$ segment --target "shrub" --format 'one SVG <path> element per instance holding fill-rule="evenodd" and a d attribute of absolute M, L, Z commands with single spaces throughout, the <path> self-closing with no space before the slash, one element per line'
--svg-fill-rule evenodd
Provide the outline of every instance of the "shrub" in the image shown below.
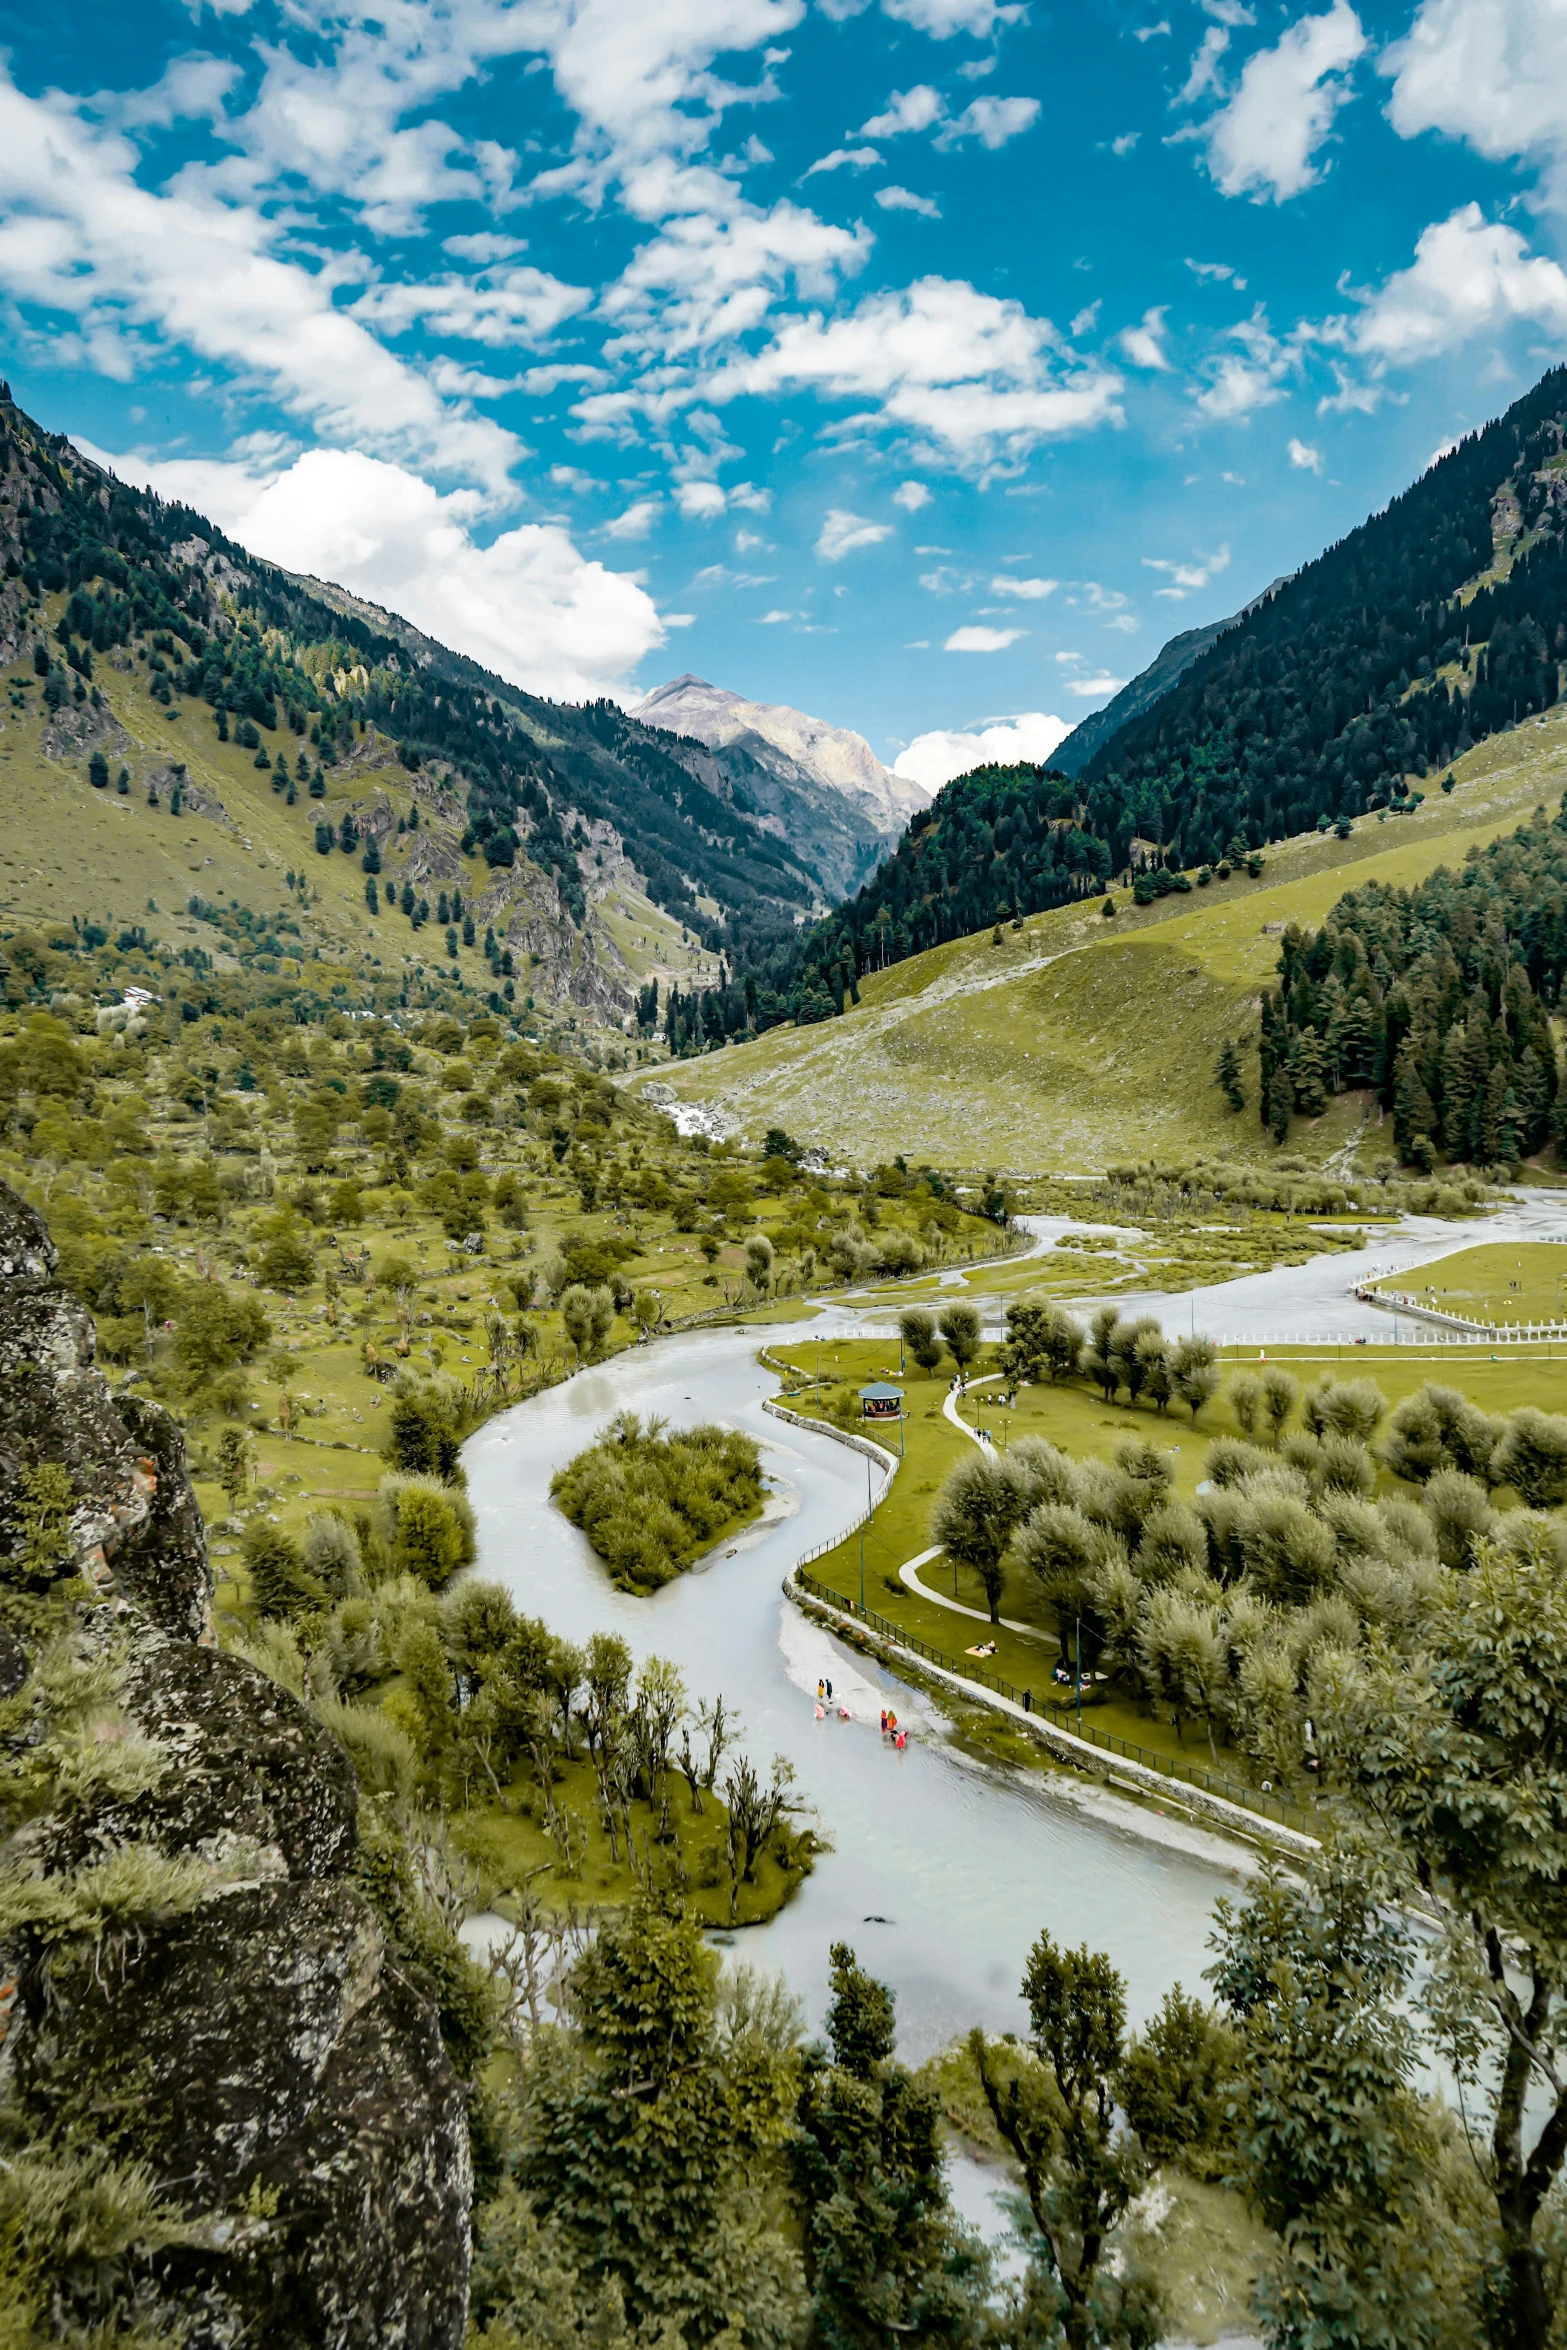
<path fill-rule="evenodd" d="M 477 1554 L 472 1508 L 460 1491 L 423 1476 L 384 1478 L 379 1491 L 394 1565 L 400 1572 L 412 1575 L 432 1591 L 440 1591 L 455 1572 Z"/>

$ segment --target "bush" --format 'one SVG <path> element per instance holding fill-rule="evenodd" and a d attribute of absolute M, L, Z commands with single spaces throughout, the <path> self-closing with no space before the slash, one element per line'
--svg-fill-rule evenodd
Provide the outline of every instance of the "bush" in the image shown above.
<path fill-rule="evenodd" d="M 477 1551 L 472 1510 L 464 1494 L 429 1477 L 408 1476 L 383 1479 L 380 1492 L 390 1551 L 397 1571 L 413 1576 L 432 1591 L 440 1591 L 460 1567 L 471 1562 Z"/>
<path fill-rule="evenodd" d="M 1547 1414 L 1526 1405 L 1513 1414 L 1492 1459 L 1496 1482 L 1510 1484 L 1529 1509 L 1549 1509 L 1567 1501 L 1567 1418 Z"/>
<path fill-rule="evenodd" d="M 242 1539 L 241 1552 L 255 1608 L 262 1617 L 288 1620 L 309 1607 L 321 1605 L 327 1595 L 322 1584 L 310 1573 L 297 1547 L 281 1529 L 264 1520 L 250 1525 Z"/>

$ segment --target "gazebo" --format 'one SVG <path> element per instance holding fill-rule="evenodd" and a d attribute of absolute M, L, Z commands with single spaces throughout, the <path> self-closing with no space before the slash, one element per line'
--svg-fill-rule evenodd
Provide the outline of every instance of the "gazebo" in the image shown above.
<path fill-rule="evenodd" d="M 899 1387 L 884 1383 L 873 1383 L 858 1390 L 863 1416 L 866 1420 L 875 1419 L 900 1418 L 904 1392 Z"/>

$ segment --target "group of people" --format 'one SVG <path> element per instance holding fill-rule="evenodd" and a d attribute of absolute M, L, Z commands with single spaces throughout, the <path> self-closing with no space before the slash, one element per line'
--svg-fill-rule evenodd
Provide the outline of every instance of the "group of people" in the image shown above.
<path fill-rule="evenodd" d="M 830 1678 L 824 1678 L 818 1681 L 817 1700 L 815 1710 L 815 1718 L 820 1721 L 834 1705 L 833 1687 Z M 837 1709 L 839 1718 L 846 1721 L 851 1718 L 847 1707 L 839 1703 Z"/>
<path fill-rule="evenodd" d="M 815 1708 L 815 1719 L 822 1720 L 836 1707 L 838 1718 L 847 1722 L 851 1717 L 847 1706 L 835 1700 L 832 1681 L 828 1676 L 819 1677 Z M 906 1747 L 908 1734 L 899 1726 L 895 1712 L 885 1707 L 881 1711 L 881 1731 L 900 1751 Z"/>

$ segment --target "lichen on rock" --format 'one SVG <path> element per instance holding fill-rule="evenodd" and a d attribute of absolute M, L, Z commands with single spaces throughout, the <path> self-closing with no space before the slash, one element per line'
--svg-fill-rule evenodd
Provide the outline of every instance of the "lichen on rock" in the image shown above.
<path fill-rule="evenodd" d="M 0 2109 L 0 2293 L 36 2315 L 37 2341 L 111 2318 L 134 2340 L 173 2337 L 198 2350 L 265 2342 L 269 2350 L 458 2350 L 466 2321 L 472 2171 L 466 2092 L 447 2051 L 433 1984 L 399 1947 L 358 1871 L 358 1788 L 350 1760 L 305 1705 L 250 1664 L 213 1646 L 211 1570 L 178 1426 L 151 1400 L 113 1395 L 95 1366 L 92 1321 L 57 1281 L 54 1247 L 37 1213 L 0 1184 Z M 91 2207 L 114 2255 L 70 2249 L 67 2216 Z M 23 2246 L 7 2275 L 4 2244 Z"/>

